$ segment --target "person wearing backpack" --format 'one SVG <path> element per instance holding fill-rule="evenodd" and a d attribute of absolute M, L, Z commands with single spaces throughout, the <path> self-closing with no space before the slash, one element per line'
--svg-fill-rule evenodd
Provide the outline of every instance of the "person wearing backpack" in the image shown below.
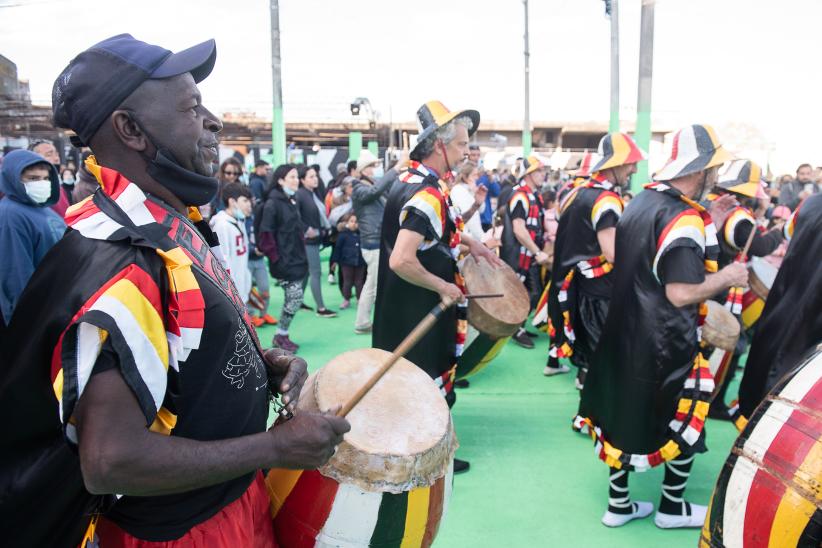
<path fill-rule="evenodd" d="M 304 289 L 303 282 L 308 272 L 308 263 L 304 240 L 305 226 L 302 221 L 294 198 L 299 185 L 296 165 L 284 164 L 274 170 L 272 186 L 266 198 L 262 213 L 255 231 L 258 235 L 257 248 L 268 258 L 270 275 L 277 279 L 285 294 L 285 298 L 273 344 L 278 347 L 290 352 L 296 352 L 300 346 L 289 339 L 289 327 L 295 315 L 302 305 Z"/>

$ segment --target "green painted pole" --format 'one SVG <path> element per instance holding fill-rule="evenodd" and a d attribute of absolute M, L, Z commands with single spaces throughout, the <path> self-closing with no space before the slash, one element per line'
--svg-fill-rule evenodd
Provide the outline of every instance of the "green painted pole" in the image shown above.
<path fill-rule="evenodd" d="M 379 149 L 378 142 L 372 140 L 367 143 L 367 148 L 374 156 L 379 157 Z"/>
<path fill-rule="evenodd" d="M 280 41 L 279 18 L 279 0 L 270 0 L 271 30 L 273 100 L 272 127 L 272 158 L 275 166 L 286 163 L 286 138 L 282 99 Z"/>
<path fill-rule="evenodd" d="M 523 156 L 526 157 L 531 154 L 532 142 L 530 115 L 530 66 L 529 59 L 530 55 L 529 48 L 529 33 L 528 10 L 528 0 L 523 0 L 524 8 L 524 109 L 524 115 L 522 135 Z"/>
<path fill-rule="evenodd" d="M 362 148 L 363 141 L 362 137 L 362 133 L 358 131 L 353 131 L 349 133 L 349 160 L 358 160 Z"/>
<path fill-rule="evenodd" d="M 619 34 L 618 11 L 618 0 L 611 0 L 610 14 L 611 40 L 611 72 L 610 77 L 611 81 L 610 102 L 610 112 L 609 133 L 618 132 L 620 127 L 619 112 Z"/>
<path fill-rule="evenodd" d="M 649 150 L 651 134 L 651 103 L 654 29 L 654 0 L 643 0 L 641 12 L 641 25 L 639 71 L 637 109 L 637 120 L 634 138 L 638 146 L 645 151 Z M 642 161 L 637 164 L 637 172 L 633 177 L 631 187 L 635 194 L 642 190 L 642 186 L 649 181 L 649 177 L 647 161 Z"/>

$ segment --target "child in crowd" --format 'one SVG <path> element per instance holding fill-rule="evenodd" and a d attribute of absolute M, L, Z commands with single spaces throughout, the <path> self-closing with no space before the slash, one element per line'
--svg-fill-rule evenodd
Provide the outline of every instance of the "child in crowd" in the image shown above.
<path fill-rule="evenodd" d="M 354 214 L 347 214 L 344 219 L 345 226 L 338 236 L 331 259 L 332 263 L 339 264 L 342 273 L 343 281 L 342 291 L 344 299 L 341 305 L 341 309 L 349 308 L 352 295 L 352 285 L 356 290 L 358 300 L 364 284 L 366 272 L 366 264 L 361 254 L 360 237 L 358 229 L 357 218 Z"/>
<path fill-rule="evenodd" d="M 220 243 L 219 248 L 223 256 L 227 269 L 233 280 L 238 292 L 244 301 L 248 301 L 252 285 L 251 273 L 248 267 L 248 257 L 249 241 L 245 226 L 245 218 L 251 215 L 252 203 L 252 195 L 250 189 L 241 183 L 232 182 L 225 185 L 222 191 L 222 203 L 224 208 L 211 218 L 210 224 Z"/>

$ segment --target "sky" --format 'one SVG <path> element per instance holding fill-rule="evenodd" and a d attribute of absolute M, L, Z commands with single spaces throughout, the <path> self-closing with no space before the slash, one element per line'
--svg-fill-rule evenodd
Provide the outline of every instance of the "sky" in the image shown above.
<path fill-rule="evenodd" d="M 411 121 L 419 105 L 435 97 L 451 108 L 476 108 L 485 120 L 514 121 L 523 117 L 523 2 L 517 0 L 280 0 L 282 86 L 286 121 L 351 120 L 348 104 L 356 97 L 368 97 L 383 121 Z M 727 146 L 738 153 L 749 153 L 770 164 L 775 173 L 792 172 L 800 161 L 822 166 L 822 110 L 819 99 L 822 71 L 814 70 L 820 49 L 819 25 L 822 20 L 822 0 L 656 0 L 652 121 L 657 128 L 674 129 L 692 123 L 712 123 Z M 249 111 L 270 119 L 272 86 L 269 1 L 265 0 L 0 0 L 0 53 L 17 63 L 20 78 L 29 79 L 34 103 L 49 104 L 52 81 L 74 55 L 105 37 L 124 32 L 176 51 L 212 37 L 217 40 L 218 58 L 213 74 L 200 85 L 205 104 L 216 112 Z M 548 122 L 608 121 L 609 103 L 610 26 L 601 0 L 530 0 L 531 119 Z M 621 120 L 635 119 L 641 0 L 619 0 Z"/>

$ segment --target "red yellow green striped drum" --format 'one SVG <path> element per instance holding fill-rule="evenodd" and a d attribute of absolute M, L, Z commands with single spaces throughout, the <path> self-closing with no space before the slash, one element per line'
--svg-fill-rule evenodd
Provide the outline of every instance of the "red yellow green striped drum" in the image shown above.
<path fill-rule="evenodd" d="M 781 380 L 757 409 L 737 440 L 720 474 L 702 532 L 700 546 L 704 548 L 735 547 L 789 547 L 822 545 L 822 394 L 822 349 L 818 349 L 809 358 Z"/>
<path fill-rule="evenodd" d="M 297 548 L 314 546 L 379 547 L 419 547 L 431 545 L 447 509 L 452 487 L 453 457 L 457 444 L 448 406 L 436 386 L 425 373 L 408 360 L 400 359 L 348 415 L 352 428 L 332 459 L 317 471 L 271 470 L 266 479 L 272 506 L 275 533 L 280 545 Z M 345 403 L 391 353 L 377 349 L 362 349 L 340 355 L 310 377 L 303 391 L 297 410 L 324 410 Z"/>

